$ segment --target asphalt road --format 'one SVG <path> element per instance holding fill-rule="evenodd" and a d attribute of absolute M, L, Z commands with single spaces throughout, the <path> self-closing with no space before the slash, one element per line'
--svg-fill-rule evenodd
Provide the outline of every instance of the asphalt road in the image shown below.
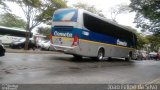
<path fill-rule="evenodd" d="M 124 83 L 136 84 L 155 83 L 159 83 L 160 85 L 160 61 L 148 60 L 138 61 L 140 60 L 134 61 L 129 61 L 127 62 L 123 60 L 118 60 L 100 61 L 92 60 L 88 58 L 84 58 L 83 60 L 75 60 L 71 55 L 61 54 L 42 54 L 26 53 L 28 54 L 22 53 L 6 53 L 5 57 L 0 57 L 0 83 L 6 83 L 27 84 L 102 84 L 115 83 L 119 83 L 123 84 Z"/>

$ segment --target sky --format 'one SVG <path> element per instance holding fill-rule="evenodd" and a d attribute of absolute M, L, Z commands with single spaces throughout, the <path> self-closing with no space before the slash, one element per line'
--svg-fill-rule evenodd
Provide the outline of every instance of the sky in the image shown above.
<path fill-rule="evenodd" d="M 78 3 L 79 2 L 85 3 L 89 5 L 94 5 L 98 10 L 102 10 L 102 11 L 106 18 L 111 19 L 110 13 L 110 9 L 116 6 L 116 5 L 123 4 L 129 5 L 130 4 L 130 0 L 66 0 L 68 1 L 68 5 L 71 6 L 74 4 Z M 128 13 L 126 13 L 118 15 L 116 20 L 117 20 L 118 23 L 126 26 L 132 26 L 130 27 L 135 28 L 135 24 L 133 23 L 134 21 L 135 14 L 134 12 L 130 13 L 132 12 Z"/>
<path fill-rule="evenodd" d="M 106 18 L 110 19 L 111 18 L 110 13 L 111 15 L 110 10 L 110 9 L 116 6 L 117 5 L 121 4 L 125 4 L 129 5 L 130 4 L 130 0 L 67 0 L 67 2 L 68 6 L 72 6 L 72 5 L 77 3 L 80 2 L 85 3 L 89 5 L 93 5 L 97 8 L 95 9 L 101 10 L 102 10 L 102 11 Z M 134 12 L 130 13 L 132 12 L 118 15 L 116 20 L 119 24 L 127 26 L 132 26 L 130 27 L 135 28 L 135 24 L 133 23 L 135 15 L 135 13 Z M 24 15 L 23 14 L 21 9 L 18 9 L 20 8 L 16 5 L 12 3 L 8 3 L 10 4 L 8 5 L 12 7 L 12 12 L 17 15 L 25 19 Z"/>

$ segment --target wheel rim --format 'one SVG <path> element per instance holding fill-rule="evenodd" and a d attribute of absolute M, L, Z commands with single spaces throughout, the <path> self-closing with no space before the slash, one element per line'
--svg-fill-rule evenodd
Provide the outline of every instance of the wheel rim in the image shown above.
<path fill-rule="evenodd" d="M 98 55 L 98 59 L 101 60 L 103 59 L 103 54 L 101 50 Z"/>

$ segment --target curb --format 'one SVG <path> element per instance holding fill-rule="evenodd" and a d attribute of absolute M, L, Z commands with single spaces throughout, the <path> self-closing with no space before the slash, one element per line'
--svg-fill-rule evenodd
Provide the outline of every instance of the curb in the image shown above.
<path fill-rule="evenodd" d="M 16 49 L 6 49 L 6 53 L 26 53 L 39 54 L 62 54 L 62 53 L 54 51 L 46 51 L 34 50 L 30 50 Z"/>

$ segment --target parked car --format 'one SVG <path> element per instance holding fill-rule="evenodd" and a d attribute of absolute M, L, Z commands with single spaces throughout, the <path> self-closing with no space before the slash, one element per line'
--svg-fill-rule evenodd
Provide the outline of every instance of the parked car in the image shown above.
<path fill-rule="evenodd" d="M 156 60 L 160 60 L 160 52 L 157 52 L 156 59 Z"/>
<path fill-rule="evenodd" d="M 138 58 L 139 51 L 137 49 L 133 54 L 132 58 L 133 60 L 137 60 Z"/>
<path fill-rule="evenodd" d="M 140 60 L 146 60 L 148 57 L 147 52 L 143 50 L 138 50 L 138 52 L 137 59 Z"/>
<path fill-rule="evenodd" d="M 25 47 L 25 45 L 26 39 L 20 39 L 16 41 L 15 41 L 10 44 L 10 47 L 14 49 L 20 49 Z M 28 49 L 32 48 L 34 50 L 36 46 L 35 45 L 32 41 L 33 40 L 29 40 Z"/>
<path fill-rule="evenodd" d="M 41 50 L 50 50 L 50 45 L 51 45 L 50 41 L 45 41 L 41 43 Z"/>
<path fill-rule="evenodd" d="M 40 40 L 37 42 L 36 43 L 37 48 L 41 48 L 43 43 L 48 41 L 46 40 Z"/>
<path fill-rule="evenodd" d="M 0 42 L 0 56 L 4 56 L 5 54 L 5 49 L 3 45 L 1 39 Z"/>
<path fill-rule="evenodd" d="M 155 60 L 157 57 L 157 53 L 155 52 L 150 52 L 148 56 L 150 60 Z"/>

